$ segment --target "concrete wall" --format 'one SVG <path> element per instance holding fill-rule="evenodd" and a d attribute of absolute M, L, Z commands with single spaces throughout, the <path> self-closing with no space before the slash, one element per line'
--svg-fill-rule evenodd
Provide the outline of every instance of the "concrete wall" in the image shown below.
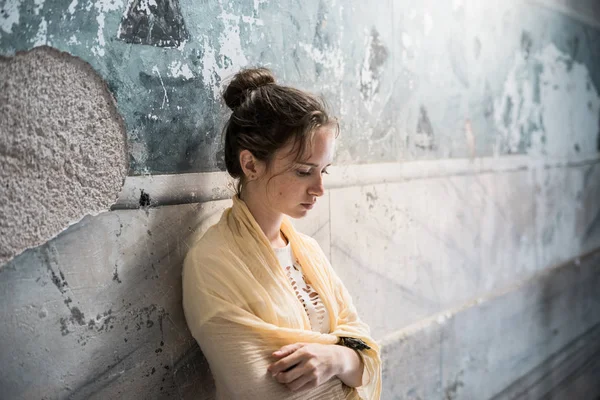
<path fill-rule="evenodd" d="M 219 172 L 217 126 L 221 123 L 214 91 L 225 76 L 244 64 L 267 63 L 288 82 L 325 93 L 345 120 L 335 166 L 326 183 L 329 190 L 306 220 L 296 222 L 300 229 L 318 239 L 353 296 L 358 309 L 384 348 L 384 399 L 438 399 L 539 398 L 550 393 L 556 398 L 594 398 L 598 396 L 600 297 L 600 169 L 598 153 L 600 62 L 598 7 L 592 2 L 539 1 L 453 1 L 443 5 L 424 2 L 380 2 L 381 8 L 355 3 L 312 2 L 283 11 L 289 4 L 256 1 L 253 7 L 231 2 L 164 2 L 159 14 L 169 22 L 170 30 L 137 36 L 126 28 L 143 17 L 132 4 L 111 1 L 74 2 L 68 7 L 48 1 L 5 4 L 0 21 L 0 50 L 5 54 L 33 47 L 39 39 L 88 61 L 108 83 L 125 121 L 132 168 L 112 211 L 84 218 L 51 240 L 12 259 L 0 269 L 0 293 L 6 323 L 1 325 L 0 378 L 0 386 L 10 398 L 213 398 L 213 385 L 208 366 L 187 330 L 181 307 L 180 267 L 193 231 L 206 229 L 230 203 L 225 173 Z M 181 174 L 145 176 L 143 172 L 168 172 Z"/>

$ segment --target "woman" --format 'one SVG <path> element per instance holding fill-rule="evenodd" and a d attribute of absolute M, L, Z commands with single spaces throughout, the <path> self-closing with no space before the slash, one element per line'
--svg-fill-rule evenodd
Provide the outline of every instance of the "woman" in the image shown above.
<path fill-rule="evenodd" d="M 323 104 L 312 95 L 293 88 L 278 85 L 269 70 L 261 68 L 239 71 L 224 91 L 223 97 L 232 114 L 224 130 L 226 168 L 230 175 L 239 180 L 232 207 L 226 210 L 218 223 L 210 228 L 189 250 L 183 268 L 183 306 L 188 325 L 209 363 L 219 399 L 378 399 L 381 391 L 381 364 L 378 346 L 369 335 L 369 328 L 359 318 L 346 289 L 331 267 L 315 240 L 294 230 L 287 217 L 300 218 L 305 216 L 324 192 L 323 175 L 332 161 L 338 125 L 327 113 Z"/>

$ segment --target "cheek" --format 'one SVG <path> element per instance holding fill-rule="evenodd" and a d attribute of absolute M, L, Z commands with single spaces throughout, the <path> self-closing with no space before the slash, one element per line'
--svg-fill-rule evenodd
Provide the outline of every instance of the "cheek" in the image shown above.
<path fill-rule="evenodd" d="M 302 191 L 304 186 L 304 182 L 293 179 L 287 179 L 280 182 L 279 181 L 276 189 L 274 194 L 276 195 L 278 199 L 284 200 L 288 198 L 294 198 L 298 197 L 298 194 Z"/>
<path fill-rule="evenodd" d="M 293 180 L 284 176 L 280 176 L 273 179 L 270 183 L 268 190 L 269 195 L 273 200 L 278 201 L 284 200 L 287 197 L 293 192 L 295 186 Z"/>

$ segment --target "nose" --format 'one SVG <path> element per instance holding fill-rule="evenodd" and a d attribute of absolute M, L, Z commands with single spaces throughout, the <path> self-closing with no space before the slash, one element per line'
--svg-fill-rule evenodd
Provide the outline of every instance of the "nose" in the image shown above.
<path fill-rule="evenodd" d="M 310 187 L 308 191 L 310 195 L 314 195 L 315 196 L 320 197 L 324 194 L 324 190 L 323 177 L 320 173 L 317 178 L 317 181 Z"/>

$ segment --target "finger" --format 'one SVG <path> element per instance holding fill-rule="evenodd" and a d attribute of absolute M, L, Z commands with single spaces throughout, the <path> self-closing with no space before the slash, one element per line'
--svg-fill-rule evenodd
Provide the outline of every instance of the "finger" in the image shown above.
<path fill-rule="evenodd" d="M 313 375 L 309 374 L 303 374 L 297 379 L 285 385 L 292 391 L 297 391 L 301 390 L 308 389 L 313 385 L 315 378 Z"/>
<path fill-rule="evenodd" d="M 274 376 L 279 373 L 284 371 L 303 361 L 305 356 L 304 352 L 300 351 L 295 351 L 295 352 L 274 363 L 268 368 L 269 372 Z"/>
<path fill-rule="evenodd" d="M 304 346 L 304 343 L 294 343 L 296 344 L 292 344 L 281 347 L 280 349 L 272 353 L 275 356 L 281 358 L 293 353 L 294 352 L 300 348 Z"/>
<path fill-rule="evenodd" d="M 275 375 L 275 379 L 280 383 L 287 384 L 292 382 L 296 380 L 305 374 L 306 370 L 304 366 L 306 362 L 302 362 L 289 368 L 289 369 L 279 373 Z"/>
<path fill-rule="evenodd" d="M 281 360 L 282 358 L 287 356 L 293 353 L 301 347 L 302 347 L 300 343 L 294 343 L 296 344 L 287 345 L 282 347 L 278 350 L 272 353 L 272 357 L 273 356 Z M 274 362 L 268 366 L 267 371 L 275 376 L 280 370 L 275 371 L 273 368 L 277 362 Z"/>

